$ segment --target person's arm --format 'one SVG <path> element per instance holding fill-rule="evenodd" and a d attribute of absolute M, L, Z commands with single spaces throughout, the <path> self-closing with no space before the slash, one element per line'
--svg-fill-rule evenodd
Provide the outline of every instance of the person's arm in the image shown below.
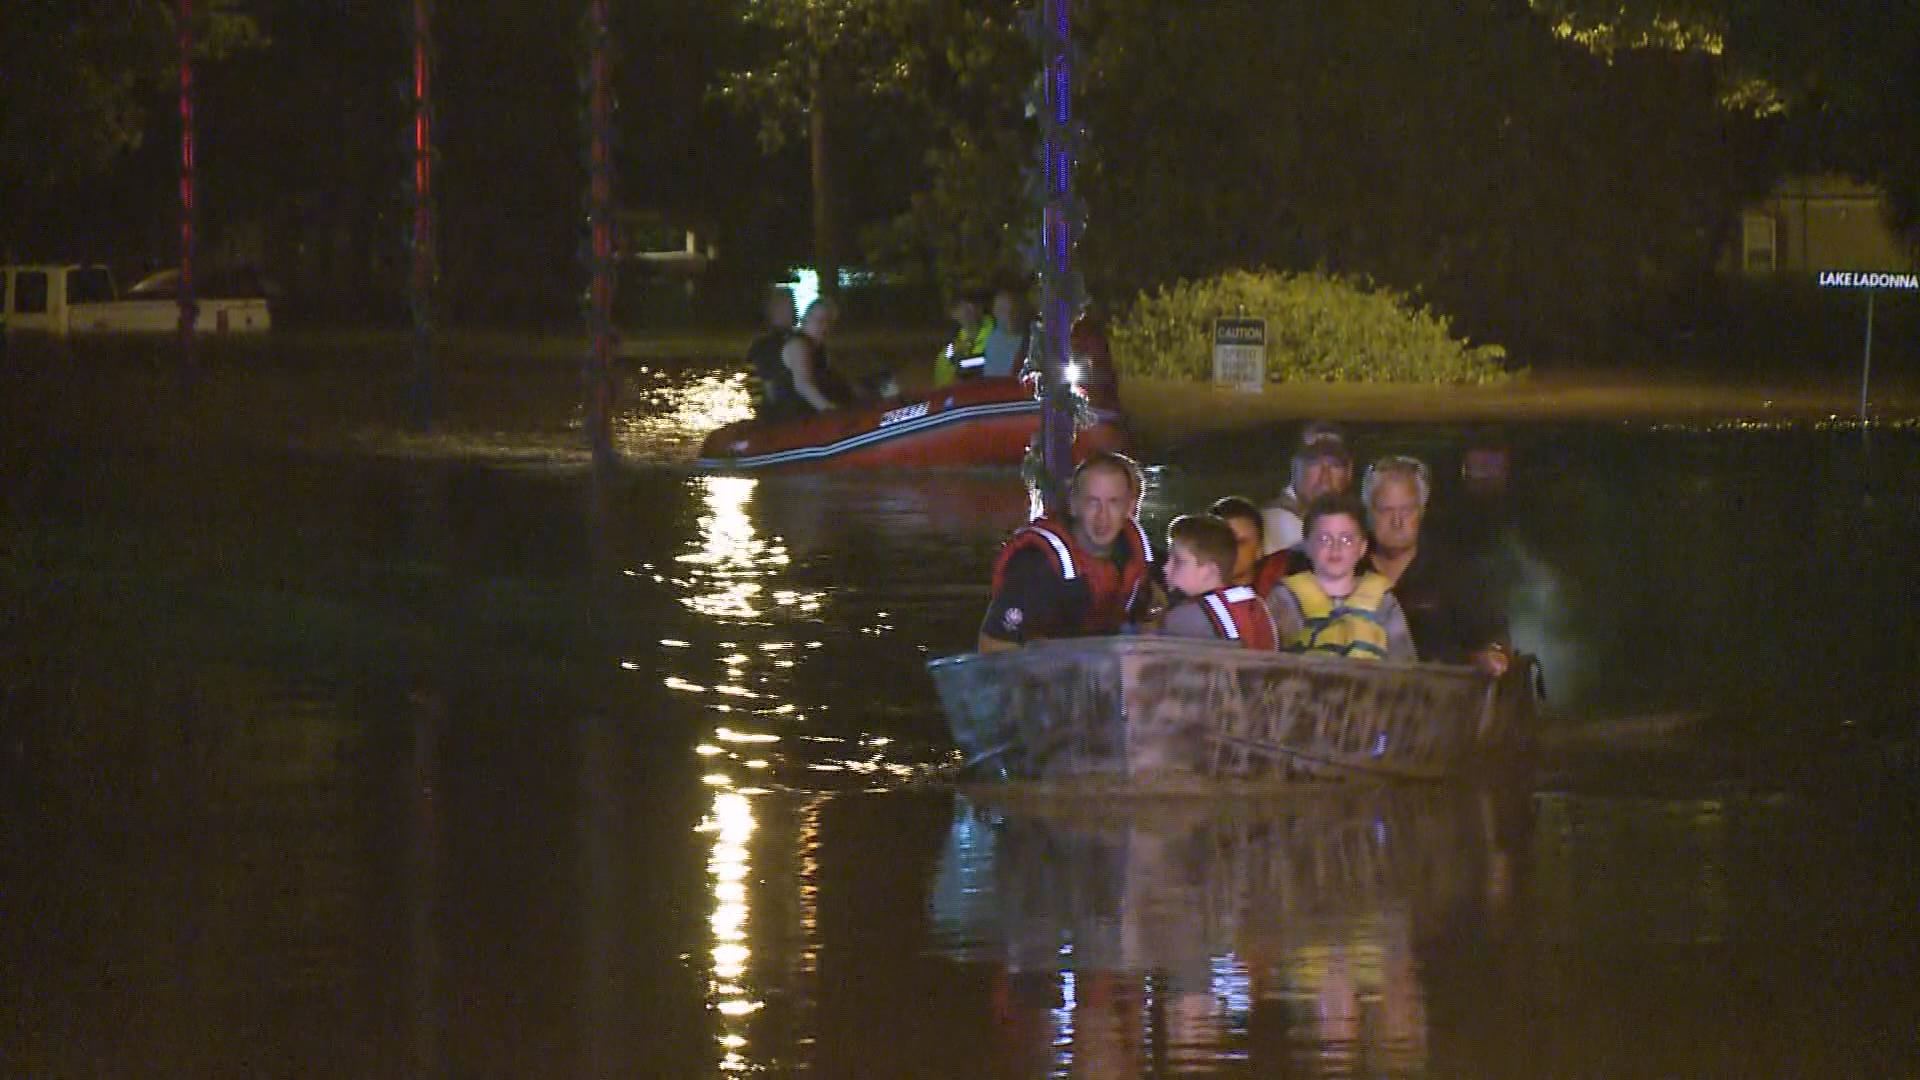
<path fill-rule="evenodd" d="M 1050 636 L 1056 632 L 1062 584 L 1048 561 L 1050 557 L 1038 550 L 1029 549 L 1015 553 L 1006 568 L 1001 587 L 991 598 L 978 632 L 977 652 L 990 653 L 1019 647 L 1027 642 Z"/>
<path fill-rule="evenodd" d="M 1304 626 L 1304 618 L 1296 596 L 1283 584 L 1279 584 L 1269 591 L 1264 598 L 1275 625 L 1277 643 L 1282 652 L 1288 650 Z"/>
<path fill-rule="evenodd" d="M 796 391 L 800 396 L 817 410 L 828 411 L 838 407 L 837 403 L 825 395 L 817 384 L 810 343 L 801 336 L 796 336 L 787 342 L 782 351 L 782 360 L 791 373 Z"/>
<path fill-rule="evenodd" d="M 1212 621 L 1207 615 L 1198 601 L 1188 600 L 1175 605 L 1167 610 L 1158 633 L 1171 637 L 1213 639 L 1218 637 Z"/>
<path fill-rule="evenodd" d="M 1396 598 L 1390 591 L 1384 597 L 1377 614 L 1387 633 L 1388 640 L 1387 659 L 1412 661 L 1419 659 L 1406 617 Z"/>

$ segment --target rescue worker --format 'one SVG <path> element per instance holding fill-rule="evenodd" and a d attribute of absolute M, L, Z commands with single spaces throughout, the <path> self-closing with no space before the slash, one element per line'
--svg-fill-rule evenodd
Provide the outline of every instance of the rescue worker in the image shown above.
<path fill-rule="evenodd" d="M 1003 287 L 993 295 L 992 326 L 983 344 L 982 374 L 989 378 L 1013 377 L 1019 373 L 1025 363 L 1029 351 L 1031 322 L 1025 311 L 1025 302 L 1021 293 L 1011 288 Z"/>
<path fill-rule="evenodd" d="M 1287 577 L 1265 597 L 1286 651 L 1369 659 L 1416 660 L 1412 635 L 1386 576 L 1359 567 L 1368 550 L 1364 508 L 1349 495 L 1323 495 L 1308 506 L 1304 520 L 1310 569 Z"/>
<path fill-rule="evenodd" d="M 791 374 L 782 358 L 783 349 L 795 331 L 797 311 L 792 291 L 784 287 L 776 287 L 768 291 L 763 311 L 767 329 L 747 348 L 746 359 L 760 385 L 755 407 L 761 419 L 782 419 L 800 412 Z"/>
<path fill-rule="evenodd" d="M 1168 636 L 1224 640 L 1252 650 L 1273 651 L 1277 648 L 1277 630 L 1264 600 L 1247 584 L 1232 584 L 1229 579 L 1238 545 L 1232 528 L 1222 518 L 1211 515 L 1181 515 L 1169 525 L 1165 577 L 1169 586 L 1188 598 L 1168 608 L 1160 632 Z"/>
<path fill-rule="evenodd" d="M 1069 520 L 1039 517 L 1014 532 L 995 561 L 991 599 L 978 633 L 978 652 L 1002 651 L 1040 639 L 1115 634 L 1130 622 L 1141 623 L 1152 619 L 1158 598 L 1150 542 L 1135 518 L 1142 492 L 1138 465 L 1122 454 L 1105 452 L 1092 455 L 1075 470 L 1069 489 Z"/>
<path fill-rule="evenodd" d="M 994 320 L 986 313 L 988 298 L 984 293 L 969 290 L 955 296 L 949 314 L 958 325 L 954 337 L 936 359 L 933 381 L 935 388 L 949 385 L 960 379 L 977 378 L 984 374 L 988 340 L 995 327 Z"/>

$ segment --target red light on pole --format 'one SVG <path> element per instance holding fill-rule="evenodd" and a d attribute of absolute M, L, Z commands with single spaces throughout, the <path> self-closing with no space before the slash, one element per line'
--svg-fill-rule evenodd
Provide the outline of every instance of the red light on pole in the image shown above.
<path fill-rule="evenodd" d="M 412 261 L 410 278 L 411 308 L 414 336 L 413 409 L 416 426 L 424 430 L 432 427 L 434 374 L 432 350 L 434 296 L 437 280 L 437 244 L 433 186 L 432 59 L 431 55 L 433 0 L 414 0 L 412 11 L 413 66 L 413 216 L 410 240 Z"/>
<path fill-rule="evenodd" d="M 587 319 L 591 344 L 584 368 L 586 430 L 590 448 L 597 463 L 608 463 L 612 457 L 610 421 L 612 397 L 614 262 L 612 133 L 614 98 L 611 77 L 611 46 L 607 0 L 589 0 L 587 19 L 589 42 L 588 121 L 589 125 L 588 178 L 589 261 L 591 278 Z"/>
<path fill-rule="evenodd" d="M 193 55 L 195 45 L 193 0 L 179 0 L 177 33 L 180 67 L 179 92 L 179 112 L 181 124 L 179 191 L 181 242 L 178 299 L 178 331 L 186 371 L 191 374 L 194 367 L 194 335 L 198 307 L 195 295 L 195 256 L 196 234 L 195 89 Z"/>

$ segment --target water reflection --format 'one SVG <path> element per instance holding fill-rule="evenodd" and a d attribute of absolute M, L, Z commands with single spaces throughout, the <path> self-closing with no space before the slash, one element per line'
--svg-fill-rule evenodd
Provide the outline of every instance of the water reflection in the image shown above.
<path fill-rule="evenodd" d="M 749 845 L 754 829 L 753 807 L 748 795 L 722 789 L 715 794 L 709 815 L 698 828 L 711 836 L 711 852 L 707 863 L 714 904 L 709 920 L 712 936 L 708 1002 L 718 1017 L 719 1068 L 724 1072 L 744 1072 L 748 1064 L 740 1052 L 746 1043 L 744 1018 L 759 1010 L 763 1003 L 744 985 L 751 952 L 748 942 L 748 881 L 751 868 Z"/>
<path fill-rule="evenodd" d="M 611 439 L 616 450 L 629 462 L 655 464 L 684 464 L 693 461 L 705 436 L 717 428 L 753 416 L 753 404 L 746 371 L 666 372 L 643 366 L 622 373 L 617 397 L 619 408 L 611 423 Z"/>
<path fill-rule="evenodd" d="M 951 957 L 991 970 L 1005 1075 L 1138 1076 L 1244 1067 L 1299 1076 L 1408 1075 L 1424 1070 L 1428 1058 L 1427 1002 L 1414 959 L 1414 937 L 1463 904 L 1495 909 L 1507 901 L 1512 857 L 1494 814 L 1523 812 L 1485 792 L 1445 790 L 1320 790 L 1281 800 L 1147 801 L 1119 806 L 1014 801 L 996 805 L 958 800 L 933 890 L 933 918 Z"/>

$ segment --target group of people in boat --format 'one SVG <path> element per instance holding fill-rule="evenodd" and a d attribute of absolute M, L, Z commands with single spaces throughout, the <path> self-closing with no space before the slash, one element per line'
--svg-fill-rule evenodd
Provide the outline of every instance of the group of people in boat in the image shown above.
<path fill-rule="evenodd" d="M 748 347 L 747 362 L 758 382 L 757 415 L 761 420 L 786 420 L 898 396 L 898 382 L 891 374 L 867 381 L 851 380 L 833 368 L 827 344 L 839 318 L 839 307 L 830 297 L 815 298 L 801 314 L 790 288 L 776 286 L 765 296 L 763 332 Z M 994 289 L 964 288 L 953 296 L 948 313 L 956 328 L 953 337 L 934 359 L 931 384 L 935 389 L 973 378 L 1010 378 L 1030 374 L 1028 363 L 1035 323 L 1023 289 L 1004 285 Z M 1105 336 L 1092 312 L 1083 312 L 1072 327 L 1070 348 L 1077 363 L 1074 374 L 1095 404 L 1111 404 L 1118 391 Z"/>
<path fill-rule="evenodd" d="M 1163 566 L 1137 517 L 1143 482 L 1137 464 L 1122 454 L 1089 456 L 1071 478 L 1067 519 L 1038 518 L 1015 532 L 995 560 L 991 600 L 979 631 L 979 652 L 994 652 L 1049 638 L 1137 632 L 1236 642 L 1242 647 L 1367 659 L 1421 660 L 1469 665 L 1496 676 L 1508 668 L 1510 645 L 1503 605 L 1468 558 L 1421 533 L 1432 489 L 1429 469 L 1416 457 L 1383 456 L 1366 470 L 1356 494 L 1352 456 L 1338 427 L 1310 423 L 1292 456 L 1289 486 L 1266 507 L 1236 495 L 1220 499 L 1205 513 L 1178 515 L 1169 525 Z"/>

